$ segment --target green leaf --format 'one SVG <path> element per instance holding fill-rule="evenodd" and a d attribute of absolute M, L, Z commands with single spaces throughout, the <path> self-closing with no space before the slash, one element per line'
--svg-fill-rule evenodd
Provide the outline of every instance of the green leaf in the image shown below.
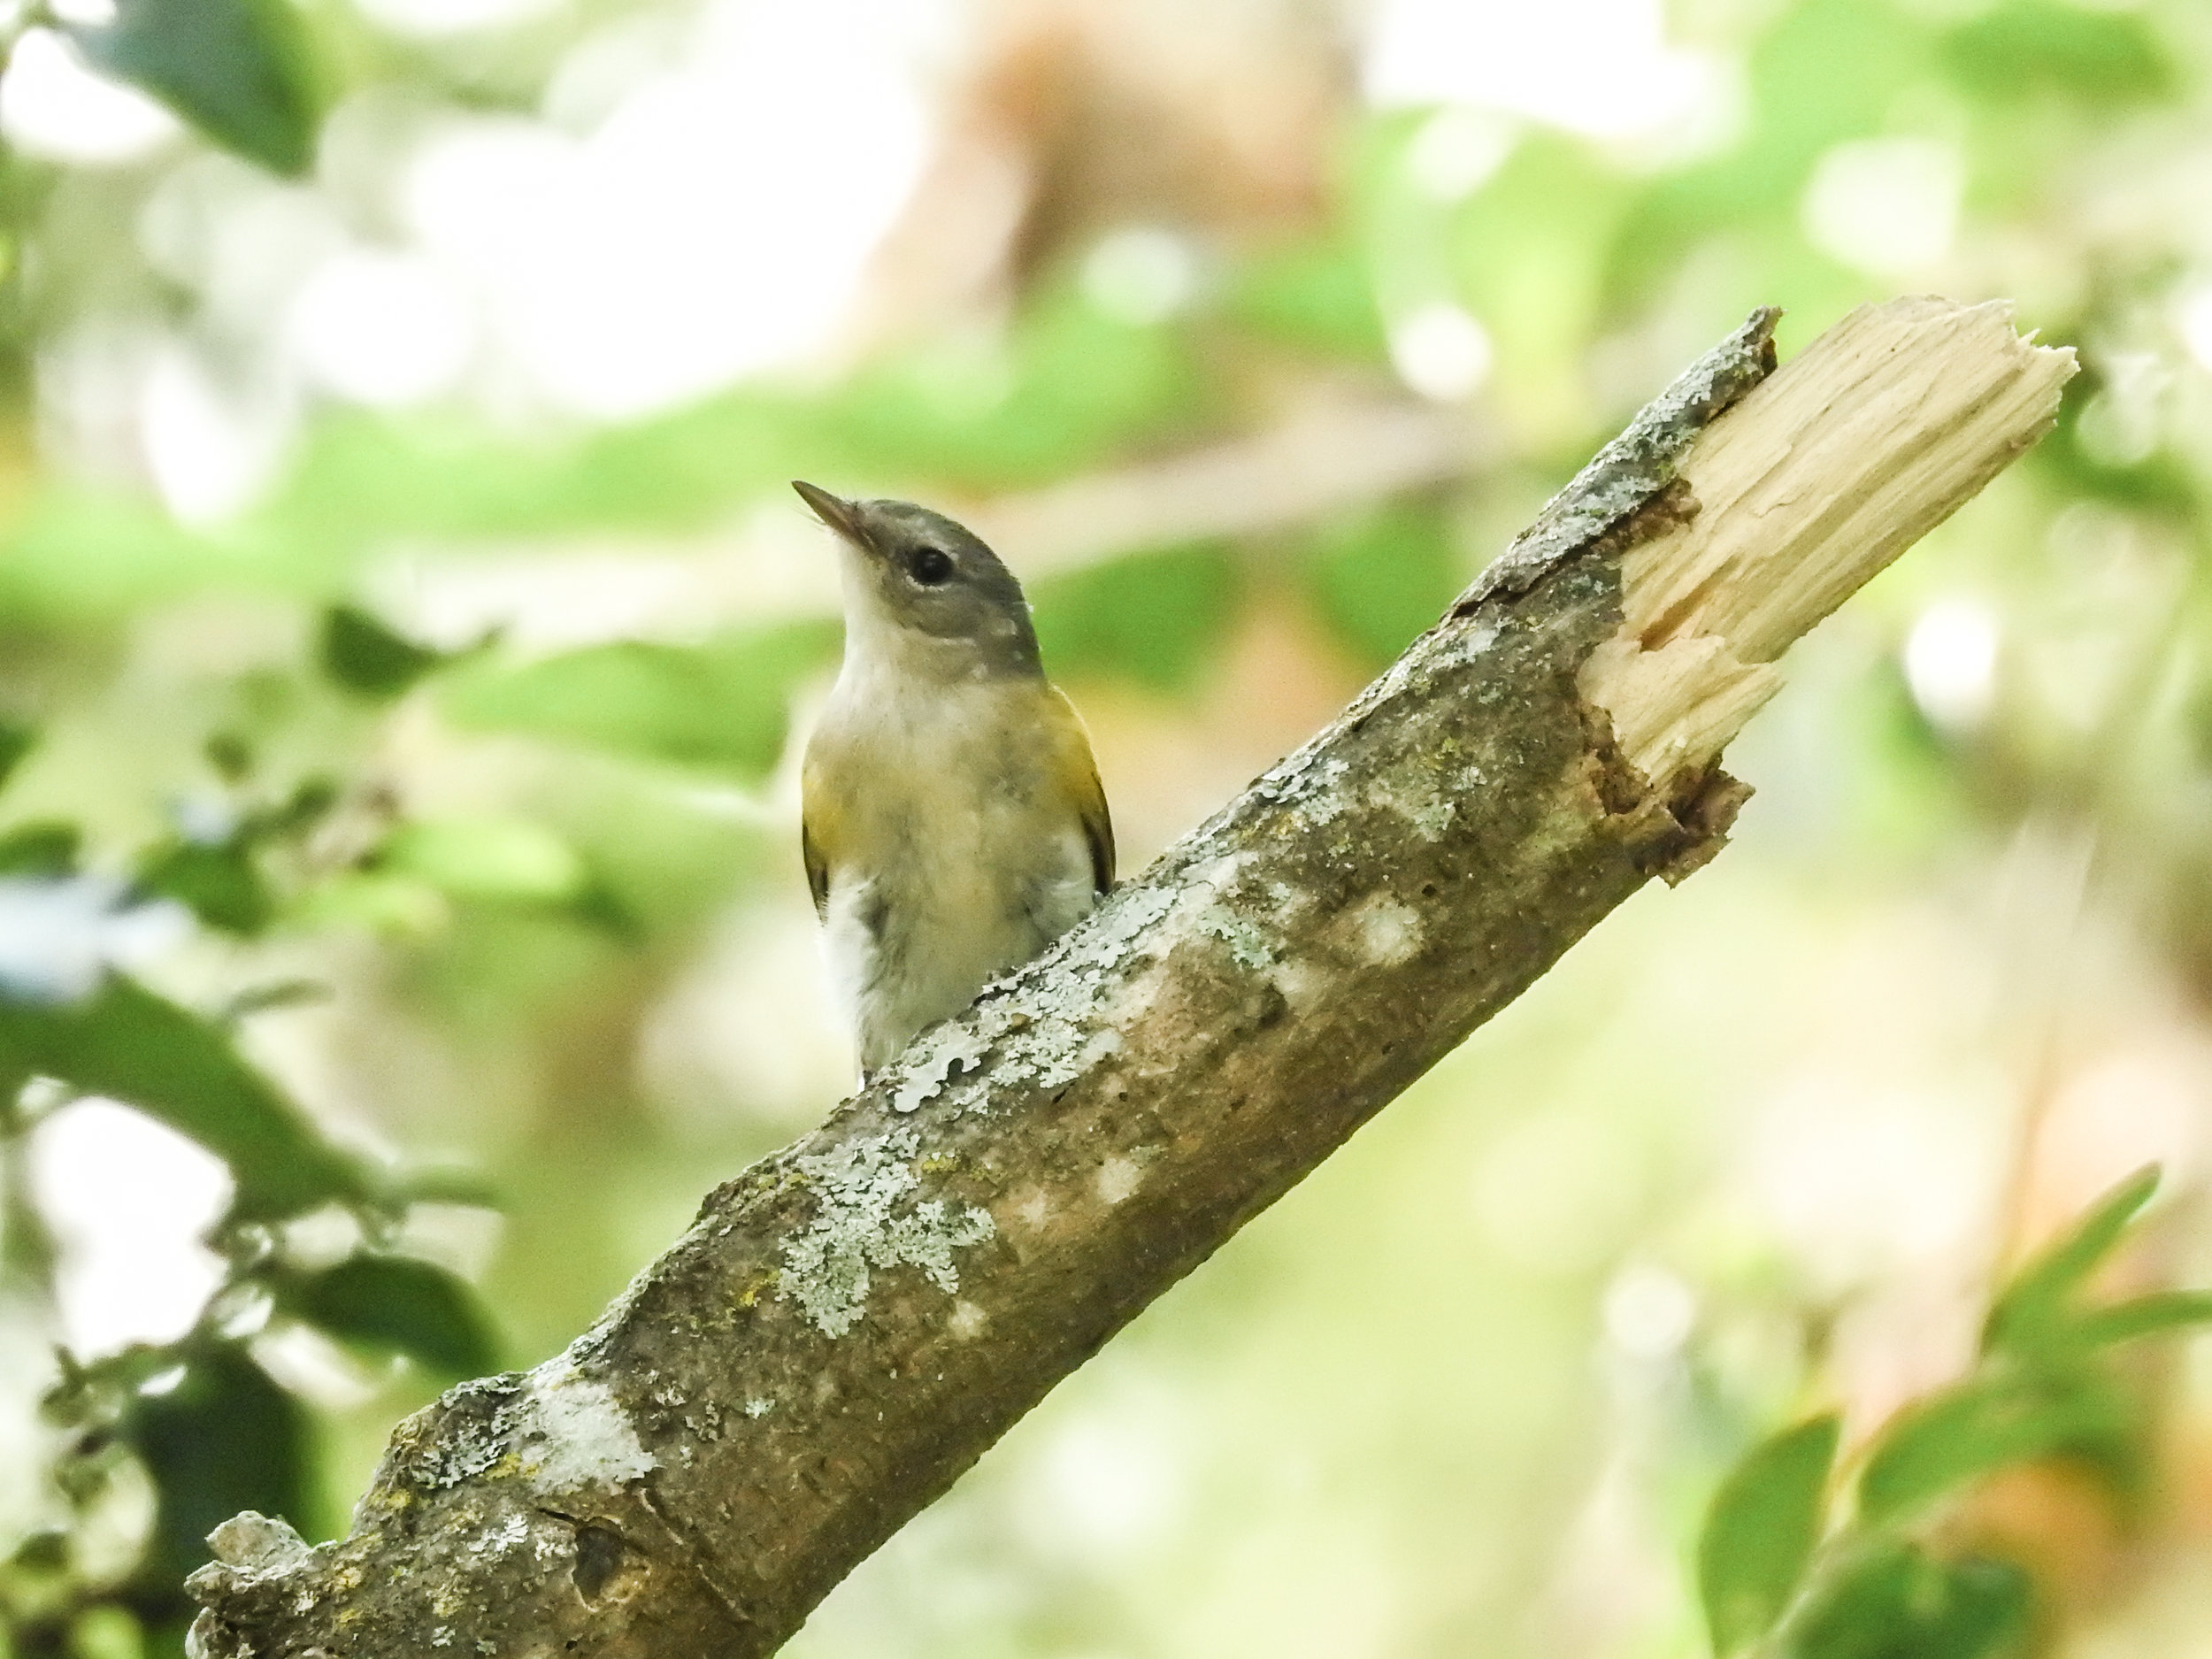
<path fill-rule="evenodd" d="M 317 775 L 303 780 L 287 798 L 249 815 L 241 826 L 240 834 L 244 839 L 258 841 L 296 835 L 319 822 L 338 803 L 341 792 L 337 782 L 327 776 Z"/>
<path fill-rule="evenodd" d="M 384 1174 L 379 1192 L 386 1207 L 396 1210 L 412 1204 L 438 1204 L 490 1210 L 501 1207 L 497 1190 L 481 1171 L 459 1165 L 438 1164 L 398 1168 Z"/>
<path fill-rule="evenodd" d="M 2059 1455 L 2079 1457 L 2123 1484 L 2131 1479 L 2139 1460 L 2138 1416 L 2112 1379 L 2093 1367 L 2009 1371 L 1978 1377 L 1909 1405 L 1890 1420 L 1871 1449 L 1858 1484 L 1860 1517 L 1867 1524 L 1880 1524 L 1904 1517 L 1970 1483 L 2008 1467 Z"/>
<path fill-rule="evenodd" d="M 1427 501 L 1391 503 L 1327 529 L 1316 538 L 1307 555 L 1307 576 L 1313 596 L 1331 628 L 1370 668 L 1379 669 L 1396 658 L 1412 640 L 1437 621 L 1463 586 L 1467 575 L 1441 507 Z"/>
<path fill-rule="evenodd" d="M 2085 1347 L 2097 1348 L 2180 1330 L 2194 1325 L 2212 1324 L 2212 1291 L 2174 1291 L 2150 1294 L 2086 1313 L 2076 1323 L 2075 1335 Z"/>
<path fill-rule="evenodd" d="M 469 1286 L 434 1263 L 399 1256 L 358 1255 L 319 1272 L 292 1275 L 274 1286 L 280 1308 L 343 1341 L 374 1351 L 405 1354 L 441 1375 L 457 1378 L 480 1375 L 496 1367 L 497 1346 L 488 1317 Z"/>
<path fill-rule="evenodd" d="M 235 934 L 252 936 L 265 930 L 276 913 L 277 902 L 253 861 L 249 848 L 238 838 L 213 844 L 173 838 L 154 847 L 139 867 L 135 884 L 146 893 L 165 895 L 183 902 L 208 925 Z"/>
<path fill-rule="evenodd" d="M 37 733 L 35 727 L 0 718 L 0 787 L 4 787 L 17 766 L 36 744 Z"/>
<path fill-rule="evenodd" d="M 1840 1419 L 1832 1412 L 1784 1430 L 1753 1448 L 1723 1482 L 1711 1504 L 1698 1546 L 1700 1590 L 1716 1655 L 1727 1655 L 1748 1646 L 1770 1630 L 1793 1599 L 1820 1534 L 1824 1490 L 1838 1444 Z"/>
<path fill-rule="evenodd" d="M 150 1647 L 145 1631 L 133 1613 L 119 1605 L 106 1603 L 88 1607 L 72 1620 L 69 1635 L 71 1659 L 160 1659 Z"/>
<path fill-rule="evenodd" d="M 324 672 L 339 685 L 367 698 L 394 697 L 452 659 L 449 654 L 419 644 L 397 634 L 367 611 L 340 604 L 324 612 L 318 654 Z"/>
<path fill-rule="evenodd" d="M 215 142 L 280 173 L 304 173 L 312 157 L 319 108 L 303 22 L 289 0 L 119 0 L 116 19 L 106 27 L 73 26 L 69 31 L 93 66 L 140 86 Z"/>
<path fill-rule="evenodd" d="M 1317 241 L 1264 251 L 1249 258 L 1233 275 L 1221 303 L 1228 317 L 1256 333 L 1296 345 L 1369 363 L 1382 360 L 1386 351 L 1386 333 L 1376 303 L 1371 276 L 1356 249 L 1335 241 Z"/>
<path fill-rule="evenodd" d="M 2104 105 L 2155 101 L 2171 96 L 2181 83 L 2177 67 L 2154 26 L 2144 18 L 2093 10 L 2056 0 L 2013 0 L 1955 28 L 1942 42 L 1941 58 L 1949 76 L 1980 98 L 2001 103 L 2052 92 Z"/>
<path fill-rule="evenodd" d="M 2070 1299 L 2118 1245 L 2130 1223 L 2154 1194 L 2162 1174 L 2158 1164 L 2146 1166 L 2114 1187 L 2068 1233 L 2056 1239 L 2021 1268 L 1994 1302 L 1983 1329 L 1981 1344 L 1984 1353 L 2010 1351 L 2025 1355 L 2046 1354 L 2066 1345 Z"/>
<path fill-rule="evenodd" d="M 306 1410 L 234 1344 L 208 1342 L 191 1356 L 182 1379 L 173 1390 L 133 1400 L 122 1429 L 151 1477 L 157 1494 L 155 1535 L 141 1571 L 154 1591 L 182 1601 L 180 1578 L 207 1559 L 206 1535 L 222 1522 L 247 1509 L 309 1525 L 311 1441 Z"/>
<path fill-rule="evenodd" d="M 249 987 L 232 995 L 222 1006 L 219 1019 L 226 1025 L 233 1025 L 262 1012 L 330 1002 L 335 992 L 326 981 L 304 978 L 289 978 Z"/>
<path fill-rule="evenodd" d="M 485 666 L 457 675 L 444 689 L 441 707 L 456 724 L 484 729 L 509 730 L 661 761 L 706 768 L 753 781 L 764 777 L 782 754 L 791 695 L 797 682 L 834 661 L 838 632 L 834 625 L 812 621 L 730 635 L 696 647 L 629 642 L 588 649 L 518 667 Z"/>
<path fill-rule="evenodd" d="M 1056 678 L 1120 678 L 1164 694 L 1189 691 L 1210 659 L 1233 614 L 1238 588 L 1233 557 L 1226 549 L 1210 543 L 1118 557 L 1096 567 L 1041 582 L 1035 594 L 1034 621 L 1048 672 Z"/>
<path fill-rule="evenodd" d="M 1817 1589 L 1802 1615 L 1793 1621 L 1781 1651 L 1785 1659 L 1993 1659 L 2024 1651 L 2033 1629 L 2033 1587 L 2028 1573 L 2011 1563 L 1975 1556 L 1946 1563 L 1912 1544 L 1887 1540 L 1867 1551 Z"/>
<path fill-rule="evenodd" d="M 646 924 L 628 901 L 596 872 L 590 872 L 581 888 L 571 896 L 566 905 L 566 913 L 575 921 L 625 945 L 636 946 L 643 941 L 647 932 Z"/>
<path fill-rule="evenodd" d="M 312 928 L 361 928 L 401 938 L 426 939 L 440 931 L 451 918 L 445 896 L 428 882 L 411 876 L 358 871 L 337 874 L 303 893 L 292 914 L 301 925 Z"/>
<path fill-rule="evenodd" d="M 574 899 L 585 890 L 589 873 L 581 857 L 566 841 L 543 826 L 523 818 L 486 817 L 419 821 L 396 830 L 377 852 L 373 864 L 377 870 L 415 876 L 455 896 L 500 901 L 558 903 Z"/>
<path fill-rule="evenodd" d="M 928 479 L 972 493 L 1062 478 L 1095 465 L 1141 440 L 1153 444 L 1200 426 L 1208 411 L 1211 386 L 1178 327 L 1130 325 L 1101 313 L 1074 283 L 1048 280 L 1002 336 L 979 339 L 960 332 L 943 333 L 878 362 L 850 379 L 823 405 L 823 436 L 845 453 L 848 471 L 864 476 Z"/>
<path fill-rule="evenodd" d="M 218 731 L 208 737 L 203 746 L 203 752 L 211 766 L 226 782 L 234 786 L 244 781 L 253 771 L 256 758 L 252 746 L 243 735 L 232 731 Z"/>
<path fill-rule="evenodd" d="M 33 876 L 65 876 L 74 871 L 82 835 L 76 825 L 57 820 L 41 820 L 23 824 L 0 834 L 0 875 Z"/>
<path fill-rule="evenodd" d="M 228 1162 L 238 1189 L 232 1213 L 240 1219 L 267 1219 L 301 1213 L 326 1202 L 370 1197 L 365 1174 L 357 1163 L 324 1141 L 304 1115 L 242 1061 L 218 1026 L 117 975 L 79 1003 L 27 1006 L 0 1001 L 0 1075 L 50 1075 L 84 1093 L 110 1096 L 138 1108 L 206 1147 Z"/>

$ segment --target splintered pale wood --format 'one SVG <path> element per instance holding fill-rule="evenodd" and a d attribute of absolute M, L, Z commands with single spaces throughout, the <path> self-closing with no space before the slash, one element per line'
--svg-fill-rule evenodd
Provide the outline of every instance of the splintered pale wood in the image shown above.
<path fill-rule="evenodd" d="M 1773 378 L 1772 311 L 1758 312 L 1646 407 L 1418 642 L 1340 717 L 1044 953 L 933 1029 L 810 1133 L 710 1194 L 693 1225 L 564 1354 L 532 1370 L 464 1385 L 401 1426 L 346 1538 L 309 1548 L 280 1524 L 252 1518 L 218 1530 L 216 1563 L 194 1574 L 196 1650 L 222 1659 L 384 1659 L 443 1653 L 626 1659 L 759 1659 L 782 1644 L 829 1589 L 1141 1310 L 1327 1157 L 1342 1141 L 1654 875 L 1677 879 L 1717 850 L 1744 790 L 1709 764 L 1770 684 L 1782 647 L 1985 479 L 2048 421 L 2066 360 L 2020 344 L 2001 313 L 1915 302 L 1855 316 Z"/>
<path fill-rule="evenodd" d="M 1671 527 L 1629 549 L 1622 563 L 1622 633 L 1594 653 L 1580 679 L 1585 696 L 1608 711 L 1624 757 L 1655 785 L 1702 771 L 1781 683 L 1774 662 L 1788 646 L 1975 493 L 2055 422 L 2062 389 L 2075 369 L 2072 349 L 2036 347 L 2014 332 L 2008 303 L 1963 306 L 1918 296 L 1856 310 L 1704 429 L 1682 461 Z"/>

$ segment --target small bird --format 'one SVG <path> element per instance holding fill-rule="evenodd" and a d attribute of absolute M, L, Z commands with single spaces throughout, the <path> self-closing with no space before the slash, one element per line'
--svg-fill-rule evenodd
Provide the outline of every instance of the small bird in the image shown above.
<path fill-rule="evenodd" d="M 1028 605 L 1018 580 L 979 538 L 947 517 L 902 500 L 846 500 L 806 482 L 793 487 L 839 541 L 845 626 L 842 667 L 806 749 L 803 771 L 803 856 L 834 979 L 854 1022 L 864 1081 L 926 1026 L 964 1008 L 989 979 L 1029 958 L 1085 915 L 1112 885 L 1116 855 L 1109 811 L 1085 727 L 1068 699 L 1045 678 Z"/>

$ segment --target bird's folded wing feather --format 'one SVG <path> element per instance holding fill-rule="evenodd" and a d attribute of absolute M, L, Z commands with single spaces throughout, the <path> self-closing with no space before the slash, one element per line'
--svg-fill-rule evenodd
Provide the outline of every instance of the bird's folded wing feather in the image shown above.
<path fill-rule="evenodd" d="M 825 846 L 834 826 L 828 821 L 823 801 L 823 792 L 814 767 L 810 764 L 802 772 L 802 851 L 806 877 L 818 919 L 826 920 L 829 887 L 829 868 Z"/>
<path fill-rule="evenodd" d="M 1095 891 L 1102 895 L 1110 891 L 1115 879 L 1116 852 L 1110 815 L 1086 729 L 1072 705 L 1056 687 L 1048 690 L 1056 704 L 1062 742 L 1054 772 L 1080 821 L 1089 853 Z"/>

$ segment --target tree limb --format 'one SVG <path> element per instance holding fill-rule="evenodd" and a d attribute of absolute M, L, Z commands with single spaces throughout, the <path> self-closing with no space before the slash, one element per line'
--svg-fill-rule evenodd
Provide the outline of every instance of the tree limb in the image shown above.
<path fill-rule="evenodd" d="M 816 1131 L 711 1194 L 694 1226 L 565 1353 L 532 1371 L 466 1384 L 402 1425 L 346 1539 L 309 1550 L 281 1525 L 242 1517 L 214 1537 L 219 1561 L 192 1577 L 203 1655 L 763 1655 L 774 1651 L 827 1591 L 1141 1310 L 1289 1187 L 1655 873 L 1675 881 L 1714 853 L 1747 790 L 1714 767 L 1722 746 L 1774 687 L 1780 651 L 2048 428 L 2072 357 L 2016 338 L 2005 308 L 1914 300 L 1855 312 L 1771 379 L 1773 311 L 1759 311 L 1638 417 L 1434 627 L 1341 716 L 1050 949 L 938 1028 Z"/>

